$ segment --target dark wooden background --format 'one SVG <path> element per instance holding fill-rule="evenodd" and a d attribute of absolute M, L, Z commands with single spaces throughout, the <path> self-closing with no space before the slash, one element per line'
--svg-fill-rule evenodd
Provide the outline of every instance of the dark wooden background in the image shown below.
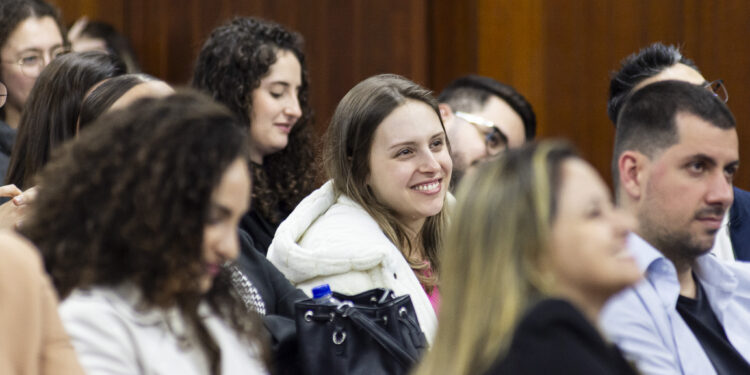
<path fill-rule="evenodd" d="M 514 86 L 530 100 L 538 116 L 540 137 L 564 137 L 570 139 L 609 181 L 613 127 L 605 116 L 609 75 L 623 57 L 654 41 L 682 45 L 685 55 L 697 62 L 707 80 L 724 78 L 730 94 L 729 104 L 737 119 L 742 159 L 746 159 L 742 145 L 750 143 L 750 133 L 746 129 L 750 116 L 750 106 L 745 104 L 750 96 L 750 1 L 740 0 L 400 0 L 53 0 L 61 9 L 68 24 L 82 15 L 111 23 L 129 37 L 146 72 L 178 85 L 189 82 L 195 57 L 209 31 L 234 16 L 249 15 L 274 20 L 304 35 L 311 76 L 312 99 L 318 131 L 323 131 L 338 101 L 354 84 L 371 75 L 386 72 L 402 74 L 439 92 L 453 77 L 472 72 L 487 75 Z M 750 167 L 740 168 L 736 185 L 750 189 Z"/>

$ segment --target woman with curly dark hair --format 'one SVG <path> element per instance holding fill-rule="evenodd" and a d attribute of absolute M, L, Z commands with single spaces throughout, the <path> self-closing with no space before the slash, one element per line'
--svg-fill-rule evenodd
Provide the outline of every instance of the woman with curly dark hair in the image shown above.
<path fill-rule="evenodd" d="M 249 313 L 231 283 L 231 263 L 238 255 L 237 225 L 249 204 L 250 179 L 247 158 L 247 141 L 234 115 L 204 96 L 193 93 L 182 93 L 159 99 L 144 99 L 136 103 L 139 111 L 117 111 L 105 115 L 73 142 L 63 146 L 41 174 L 38 196 L 29 219 L 22 228 L 24 234 L 38 246 L 54 284 L 63 300 L 60 313 L 82 365 L 89 374 L 104 373 L 254 374 L 267 372 L 259 358 L 266 358 L 264 344 L 257 338 L 262 330 L 256 315 Z"/>
<path fill-rule="evenodd" d="M 251 168 L 254 182 L 252 194 L 253 208 L 242 220 L 241 227 L 250 233 L 260 251 L 265 254 L 278 225 L 315 186 L 315 163 L 310 122 L 312 115 L 308 100 L 308 82 L 301 36 L 287 30 L 278 24 L 253 18 L 236 18 L 212 32 L 199 54 L 194 71 L 193 86 L 208 93 L 216 100 L 226 105 L 242 119 L 249 132 L 249 143 L 251 147 Z"/>

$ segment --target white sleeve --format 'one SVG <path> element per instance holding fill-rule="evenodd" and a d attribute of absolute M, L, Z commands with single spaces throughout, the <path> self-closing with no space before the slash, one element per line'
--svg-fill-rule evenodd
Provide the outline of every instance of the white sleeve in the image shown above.
<path fill-rule="evenodd" d="M 138 360 L 135 350 L 135 343 L 125 323 L 111 307 L 101 302 L 85 298 L 77 299 L 73 295 L 60 306 L 60 313 L 64 326 L 70 337 L 77 354 L 80 363 L 88 375 L 106 374 L 111 375 L 124 375 L 139 374 L 143 372 Z"/>

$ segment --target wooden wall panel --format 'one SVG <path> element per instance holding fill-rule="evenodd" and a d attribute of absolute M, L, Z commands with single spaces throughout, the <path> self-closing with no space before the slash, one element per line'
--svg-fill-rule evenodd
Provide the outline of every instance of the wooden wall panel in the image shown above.
<path fill-rule="evenodd" d="M 113 23 L 129 37 L 145 71 L 174 84 L 180 85 L 188 83 L 192 75 L 193 63 L 202 44 L 212 29 L 235 16 L 255 16 L 276 21 L 302 34 L 306 39 L 306 51 L 311 79 L 311 91 L 312 105 L 316 112 L 316 128 L 322 132 L 337 103 L 352 86 L 363 79 L 374 74 L 388 72 L 401 74 L 424 84 L 429 84 L 428 63 L 428 27 L 427 0 L 383 0 L 379 1 L 359 0 L 325 0 L 307 1 L 285 0 L 186 0 L 178 2 L 167 0 L 53 0 L 63 11 L 67 23 L 71 23 L 84 13 L 92 19 L 103 20 Z"/>
<path fill-rule="evenodd" d="M 457 76 L 473 72 L 490 76 L 514 86 L 530 100 L 538 115 L 540 137 L 568 137 L 609 181 L 613 128 L 606 116 L 606 100 L 610 73 L 625 56 L 654 41 L 681 44 L 687 57 L 693 58 L 708 79 L 724 78 L 730 93 L 729 104 L 737 118 L 741 145 L 750 144 L 750 107 L 745 104 L 750 96 L 750 51 L 742 43 L 750 38 L 750 3 L 745 0 L 620 0 L 616 1 L 508 0 L 197 0 L 53 0 L 63 11 L 68 23 L 83 14 L 113 23 L 130 37 L 146 71 L 175 84 L 188 83 L 196 53 L 211 29 L 235 15 L 253 15 L 277 21 L 303 34 L 307 42 L 308 67 L 311 73 L 312 103 L 317 115 L 316 128 L 322 132 L 339 99 L 357 82 L 373 74 L 387 72 L 403 74 L 438 91 Z M 740 168 L 737 185 L 750 189 L 750 167 Z"/>
<path fill-rule="evenodd" d="M 750 11 L 750 2 L 736 0 L 712 2 L 696 0 L 634 0 L 612 1 L 584 0 L 575 2 L 531 0 L 522 2 L 510 0 L 480 0 L 477 13 L 478 37 L 476 71 L 513 85 L 530 100 L 538 116 L 540 137 L 564 137 L 573 141 L 606 179 L 610 179 L 610 163 L 614 129 L 606 116 L 606 102 L 610 74 L 624 57 L 655 41 L 681 45 L 685 55 L 695 60 L 707 79 L 724 78 L 730 93 L 730 106 L 738 120 L 741 160 L 747 159 L 742 145 L 750 144 L 750 131 L 746 130 L 750 115 L 750 108 L 745 104 L 750 94 L 750 52 L 739 43 L 750 38 L 750 23 L 746 21 Z M 736 185 L 750 189 L 750 171 L 740 168 Z"/>

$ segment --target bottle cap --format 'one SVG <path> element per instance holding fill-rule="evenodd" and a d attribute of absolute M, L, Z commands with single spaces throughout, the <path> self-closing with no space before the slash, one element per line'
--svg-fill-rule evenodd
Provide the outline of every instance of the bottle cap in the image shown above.
<path fill-rule="evenodd" d="M 316 299 L 326 296 L 331 294 L 331 290 L 329 284 L 325 284 L 314 287 L 312 290 L 313 298 Z"/>

